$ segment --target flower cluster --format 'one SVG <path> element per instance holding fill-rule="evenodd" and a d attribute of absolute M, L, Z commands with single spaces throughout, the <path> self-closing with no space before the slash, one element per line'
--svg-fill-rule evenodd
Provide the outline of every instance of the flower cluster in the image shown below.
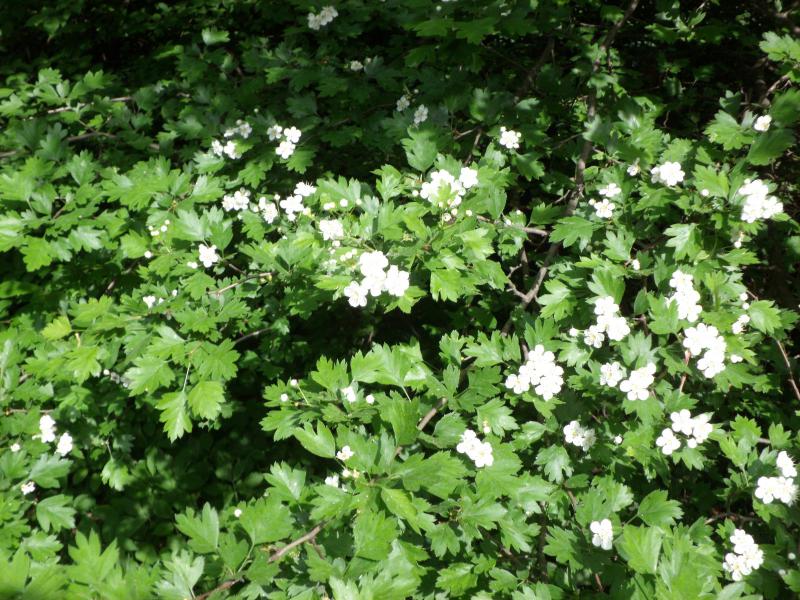
<path fill-rule="evenodd" d="M 760 477 L 757 482 L 757 488 L 754 495 L 765 504 L 770 504 L 776 499 L 787 505 L 792 505 L 796 499 L 798 489 L 794 481 L 797 474 L 796 468 L 792 459 L 785 451 L 781 451 L 778 455 L 776 462 L 781 475 L 777 477 Z"/>
<path fill-rule="evenodd" d="M 208 246 L 204 244 L 200 244 L 198 250 L 199 260 L 203 265 L 204 267 L 208 268 L 217 263 L 221 259 L 217 253 L 217 249 L 215 245 Z"/>
<path fill-rule="evenodd" d="M 587 345 L 597 348 L 601 347 L 605 339 L 605 335 L 608 335 L 609 339 L 615 341 L 620 341 L 630 333 L 630 328 L 625 318 L 619 315 L 619 307 L 610 296 L 599 297 L 595 302 L 594 311 L 596 318 L 596 324 L 589 327 L 584 336 L 584 341 Z"/>
<path fill-rule="evenodd" d="M 513 130 L 508 130 L 505 126 L 501 126 L 500 133 L 499 144 L 504 147 L 511 150 L 515 150 L 520 147 L 521 137 L 521 133 Z"/>
<path fill-rule="evenodd" d="M 338 11 L 332 6 L 324 6 L 317 15 L 309 11 L 307 16 L 308 26 L 311 29 L 316 31 L 332 22 L 338 15 Z"/>
<path fill-rule="evenodd" d="M 681 447 L 681 440 L 675 433 L 683 434 L 686 438 L 686 445 L 690 448 L 695 448 L 707 440 L 713 430 L 709 414 L 701 414 L 693 418 L 689 410 L 685 409 L 671 413 L 670 418 L 672 422 L 671 428 L 665 428 L 656 440 L 656 444 L 665 455 L 670 455 Z"/>
<path fill-rule="evenodd" d="M 394 265 L 389 265 L 388 258 L 380 251 L 364 252 L 359 258 L 359 269 L 363 279 L 359 282 L 353 281 L 344 289 L 344 293 L 352 307 L 361 307 L 366 306 L 368 294 L 376 298 L 384 291 L 396 297 L 402 297 L 410 285 L 408 272 L 400 270 Z"/>
<path fill-rule="evenodd" d="M 228 129 L 224 132 L 223 136 L 226 138 L 231 138 L 238 135 L 244 139 L 248 139 L 252 132 L 252 126 L 244 120 L 238 119 L 236 122 L 236 126 Z"/>
<path fill-rule="evenodd" d="M 56 441 L 56 423 L 50 415 L 44 415 L 40 417 L 39 424 L 40 433 L 33 437 L 38 438 L 45 443 L 50 443 Z M 70 434 L 65 432 L 58 439 L 56 447 L 56 452 L 61 455 L 65 456 L 70 453 L 73 447 L 73 439 Z"/>
<path fill-rule="evenodd" d="M 461 436 L 459 444 L 456 447 L 457 452 L 467 455 L 474 463 L 477 468 L 480 468 L 493 465 L 493 453 L 491 444 L 488 442 L 481 442 L 477 437 L 476 433 L 470 429 L 466 429 Z"/>
<path fill-rule="evenodd" d="M 238 151 L 236 145 L 231 139 L 224 143 L 224 144 L 218 140 L 212 140 L 211 150 L 214 155 L 220 157 L 226 156 L 231 159 L 237 159 L 241 156 Z"/>
<path fill-rule="evenodd" d="M 593 535 L 591 540 L 593 545 L 601 548 L 604 550 L 611 550 L 613 542 L 613 529 L 611 521 L 607 518 L 600 521 L 593 521 L 590 525 L 590 530 Z"/>
<path fill-rule="evenodd" d="M 556 364 L 554 355 L 551 351 L 547 351 L 540 343 L 528 354 L 526 362 L 521 365 L 517 373 L 508 375 L 505 382 L 505 387 L 512 390 L 518 394 L 526 392 L 532 388 L 536 393 L 546 400 L 550 399 L 560 392 L 563 385 L 563 368 Z"/>
<path fill-rule="evenodd" d="M 646 400 L 650 394 L 649 388 L 654 381 L 654 376 L 656 369 L 655 364 L 651 362 L 644 366 L 631 372 L 628 378 L 620 382 L 619 389 L 626 394 L 629 400 Z"/>
<path fill-rule="evenodd" d="M 287 219 L 291 222 L 295 221 L 298 214 L 304 213 L 307 210 L 303 203 L 303 199 L 311 195 L 316 191 L 316 187 L 304 182 L 300 182 L 296 184 L 293 193 L 284 199 L 279 201 L 280 208 L 285 211 Z"/>
<path fill-rule="evenodd" d="M 696 326 L 685 328 L 683 345 L 693 356 L 698 356 L 705 350 L 705 354 L 697 361 L 697 366 L 707 378 L 711 378 L 723 371 L 725 367 L 724 362 L 726 347 L 726 343 L 724 339 L 719 333 L 716 327 L 701 323 Z"/>
<path fill-rule="evenodd" d="M 155 306 L 163 303 L 168 298 L 161 298 L 154 295 L 147 295 L 142 297 L 142 300 L 146 305 L 148 309 L 152 309 L 154 305 Z M 174 298 L 178 294 L 178 290 L 174 289 L 171 294 Z"/>
<path fill-rule="evenodd" d="M 685 174 L 679 162 L 666 162 L 661 165 L 653 167 L 651 170 L 651 181 L 654 183 L 660 183 L 668 186 L 673 187 L 683 181 Z"/>
<path fill-rule="evenodd" d="M 333 241 L 334 245 L 338 245 L 338 240 L 344 236 L 344 230 L 341 221 L 334 219 L 331 220 L 323 219 L 319 221 L 319 228 L 325 241 Z"/>
<path fill-rule="evenodd" d="M 250 192 L 243 188 L 241 188 L 233 193 L 224 195 L 222 204 L 225 211 L 243 211 L 248 209 L 250 201 Z"/>
<path fill-rule="evenodd" d="M 294 127 L 283 128 L 282 126 L 276 124 L 268 128 L 267 135 L 271 141 L 281 140 L 275 152 L 283 159 L 288 159 L 294 152 L 302 134 L 298 128 Z"/>
<path fill-rule="evenodd" d="M 413 125 L 417 126 L 426 121 L 428 117 L 429 111 L 425 105 L 420 105 L 415 111 L 413 117 Z"/>
<path fill-rule="evenodd" d="M 768 196 L 769 190 L 766 184 L 759 179 L 752 180 L 746 179 L 743 186 L 739 188 L 738 193 L 746 198 L 742 210 L 741 219 L 746 222 L 752 223 L 758 220 L 764 220 L 769 219 L 778 214 L 783 212 L 783 204 L 774 196 Z"/>
<path fill-rule="evenodd" d="M 566 443 L 579 447 L 587 452 L 594 444 L 596 440 L 596 435 L 593 429 L 582 427 L 577 420 L 573 420 L 563 428 L 563 431 Z"/>
<path fill-rule="evenodd" d="M 678 269 L 673 274 L 669 282 L 670 287 L 676 291 L 666 300 L 670 303 L 675 302 L 677 305 L 679 318 L 684 319 L 692 323 L 696 321 L 702 311 L 702 307 L 698 302 L 700 299 L 700 294 L 693 288 L 693 275 L 685 273 Z"/>
<path fill-rule="evenodd" d="M 154 227 L 148 224 L 148 229 L 152 237 L 158 237 L 162 233 L 166 233 L 171 222 L 169 219 L 166 219 L 162 225 L 158 227 Z"/>
<path fill-rule="evenodd" d="M 764 560 L 763 552 L 754 541 L 753 537 L 741 529 L 736 529 L 730 539 L 731 543 L 734 545 L 733 552 L 726 554 L 723 563 L 723 569 L 731 574 L 731 578 L 735 581 L 740 581 L 762 565 Z"/>
<path fill-rule="evenodd" d="M 448 171 L 443 169 L 432 172 L 429 181 L 422 184 L 418 195 L 440 208 L 450 208 L 460 206 L 466 191 L 478 183 L 477 171 L 469 167 L 462 167 L 457 179 Z"/>

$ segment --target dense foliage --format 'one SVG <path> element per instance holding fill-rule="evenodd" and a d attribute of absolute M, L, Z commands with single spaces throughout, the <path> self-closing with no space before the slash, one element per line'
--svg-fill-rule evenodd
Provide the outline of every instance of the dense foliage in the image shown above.
<path fill-rule="evenodd" d="M 795 129 L 800 118 L 800 17 L 784 0 L 631 0 L 614 7 L 600 0 L 344 0 L 326 5 L 304 0 L 186 0 L 179 2 L 28 0 L 3 14 L 0 103 L 0 598 L 57 599 L 241 598 L 366 600 L 413 598 L 616 599 L 789 598 L 800 592 L 800 517 L 794 461 L 800 457 L 800 392 L 797 373 L 800 236 Z"/>

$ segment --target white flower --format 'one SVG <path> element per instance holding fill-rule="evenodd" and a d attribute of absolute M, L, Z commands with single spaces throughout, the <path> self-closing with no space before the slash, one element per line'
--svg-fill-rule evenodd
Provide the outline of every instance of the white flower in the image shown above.
<path fill-rule="evenodd" d="M 493 452 L 491 444 L 488 442 L 484 442 L 478 444 L 470 457 L 474 461 L 475 467 L 480 468 L 493 465 Z"/>
<path fill-rule="evenodd" d="M 415 126 L 417 126 L 427 120 L 428 116 L 428 108 L 424 105 L 420 105 L 414 113 L 413 118 L 413 122 Z"/>
<path fill-rule="evenodd" d="M 612 218 L 616 205 L 612 202 L 605 198 L 599 202 L 595 202 L 591 203 L 595 210 L 596 215 L 601 218 L 606 219 Z"/>
<path fill-rule="evenodd" d="M 388 260 L 382 251 L 363 252 L 359 258 L 359 267 L 361 274 L 365 277 L 373 277 L 381 275 L 384 275 L 384 270 L 388 265 Z"/>
<path fill-rule="evenodd" d="M 286 141 L 292 144 L 296 145 L 299 141 L 303 132 L 297 128 L 293 126 L 283 129 L 283 135 Z"/>
<path fill-rule="evenodd" d="M 629 176 L 635 176 L 639 174 L 640 170 L 638 163 L 635 163 L 628 166 L 626 171 Z"/>
<path fill-rule="evenodd" d="M 656 445 L 662 449 L 663 454 L 670 455 L 681 446 L 681 442 L 673 433 L 672 429 L 666 428 L 656 440 Z"/>
<path fill-rule="evenodd" d="M 409 273 L 406 271 L 402 271 L 392 264 L 389 268 L 384 282 L 385 290 L 390 294 L 397 297 L 402 297 L 405 293 L 409 286 Z"/>
<path fill-rule="evenodd" d="M 364 287 L 360 284 L 354 281 L 344 288 L 344 294 L 348 299 L 348 303 L 353 307 L 362 307 L 366 306 L 368 289 Z"/>
<path fill-rule="evenodd" d="M 59 439 L 57 445 L 56 452 L 64 456 L 70 453 L 73 448 L 73 439 L 69 433 L 63 433 Z"/>
<path fill-rule="evenodd" d="M 614 361 L 614 362 L 601 365 L 600 370 L 601 373 L 600 378 L 600 384 L 609 387 L 616 387 L 625 376 L 625 372 L 619 362 Z"/>
<path fill-rule="evenodd" d="M 373 394 L 367 394 L 365 397 L 365 399 L 366 403 L 370 405 L 374 404 L 375 400 L 375 398 Z"/>
<path fill-rule="evenodd" d="M 150 309 L 157 303 L 157 299 L 155 296 L 151 295 L 147 295 L 142 298 L 143 301 L 146 305 L 148 309 Z"/>
<path fill-rule="evenodd" d="M 758 179 L 752 180 L 746 179 L 744 185 L 743 184 L 737 192 L 745 197 L 745 202 L 742 209 L 742 220 L 751 223 L 760 219 L 769 219 L 783 211 L 783 205 L 773 196 L 768 196 L 769 190 L 766 184 Z"/>
<path fill-rule="evenodd" d="M 397 100 L 396 105 L 396 111 L 401 112 L 408 108 L 410 104 L 409 98 L 405 95 L 403 95 Z"/>
<path fill-rule="evenodd" d="M 419 192 L 419 196 L 440 207 L 453 207 L 457 206 L 461 203 L 465 190 L 460 177 L 457 179 L 448 171 L 443 169 L 430 173 L 430 182 L 424 182 Z M 468 174 L 464 176 L 469 178 Z"/>
<path fill-rule="evenodd" d="M 613 442 L 617 445 L 621 444 L 623 440 L 623 438 L 621 435 L 617 435 L 613 438 Z"/>
<path fill-rule="evenodd" d="M 772 120 L 771 116 L 767 115 L 763 115 L 758 117 L 755 122 L 753 128 L 757 131 L 762 132 L 766 132 L 770 127 Z"/>
<path fill-rule="evenodd" d="M 280 396 L 280 401 L 283 402 L 287 402 L 289 399 L 289 397 L 287 393 L 282 393 Z"/>
<path fill-rule="evenodd" d="M 307 20 L 309 28 L 313 30 L 318 30 L 322 27 L 327 25 L 335 19 L 338 15 L 337 10 L 331 6 L 327 6 L 322 8 L 319 14 L 308 13 Z"/>
<path fill-rule="evenodd" d="M 682 169 L 680 163 L 674 162 L 666 162 L 661 165 L 654 167 L 651 172 L 652 181 L 661 183 L 666 185 L 672 187 L 683 181 L 685 174 Z"/>
<path fill-rule="evenodd" d="M 584 332 L 584 343 L 590 347 L 599 348 L 601 347 L 605 339 L 605 336 L 600 328 L 594 325 Z"/>
<path fill-rule="evenodd" d="M 521 134 L 517 131 L 505 129 L 507 127 L 501 126 L 499 144 L 510 150 L 515 150 L 519 148 L 521 139 Z"/>
<path fill-rule="evenodd" d="M 207 268 L 212 266 L 220 260 L 217 250 L 215 245 L 207 246 L 203 244 L 199 244 L 199 261 Z"/>
<path fill-rule="evenodd" d="M 710 414 L 701 414 L 693 418 L 691 435 L 693 436 L 691 441 L 693 441 L 695 445 L 703 443 L 710 435 L 713 430 L 713 426 L 710 422 Z"/>
<path fill-rule="evenodd" d="M 260 197 L 258 201 L 258 209 L 261 213 L 264 219 L 268 224 L 272 224 L 278 216 L 278 209 L 275 203 L 267 201 L 266 197 Z"/>
<path fill-rule="evenodd" d="M 10 450 L 12 453 L 16 453 L 20 451 L 21 449 L 21 445 L 18 443 L 14 443 L 10 446 Z"/>
<path fill-rule="evenodd" d="M 619 387 L 622 392 L 626 393 L 629 400 L 646 400 L 650 394 L 648 387 L 654 382 L 655 366 L 653 363 L 648 363 L 646 366 L 635 370 L 631 372 L 629 378 L 621 382 Z"/>
<path fill-rule="evenodd" d="M 334 475 L 327 476 L 324 481 L 325 485 L 332 486 L 330 487 L 338 488 L 339 486 L 339 478 L 338 474 L 332 474 Z"/>
<path fill-rule="evenodd" d="M 242 188 L 232 194 L 228 194 L 223 197 L 223 203 L 222 203 L 224 210 L 229 211 L 235 210 L 240 211 L 246 210 L 249 206 L 250 200 L 250 192 Z"/>
<path fill-rule="evenodd" d="M 688 349 L 691 354 L 696 355 L 701 354 L 704 349 L 714 347 L 719 337 L 719 333 L 715 326 L 707 326 L 701 323 L 694 327 L 689 327 L 684 330 L 685 337 L 683 341 L 683 346 Z"/>
<path fill-rule="evenodd" d="M 305 207 L 303 203 L 303 198 L 299 195 L 292 195 L 287 197 L 279 202 L 280 207 L 285 211 L 287 219 L 292 222 L 296 220 L 296 215 L 299 213 L 303 213 Z"/>
<path fill-rule="evenodd" d="M 684 409 L 680 411 L 671 413 L 670 418 L 672 422 L 671 429 L 677 433 L 682 433 L 688 436 L 692 434 L 694 423 L 689 410 Z"/>
<path fill-rule="evenodd" d="M 459 442 L 456 447 L 457 452 L 467 455 L 474 462 L 476 467 L 481 468 L 485 466 L 491 466 L 493 463 L 493 453 L 491 444 L 487 442 L 481 442 L 473 430 L 467 428 L 462 434 Z"/>
<path fill-rule="evenodd" d="M 338 220 L 321 220 L 319 223 L 319 228 L 323 236 L 323 240 L 334 240 L 342 238 L 344 235 L 343 224 Z"/>
<path fill-rule="evenodd" d="M 791 457 L 784 451 L 780 451 L 777 457 L 777 465 L 783 477 L 792 478 L 797 476 L 795 465 Z"/>
<path fill-rule="evenodd" d="M 604 326 L 609 339 L 613 341 L 620 341 L 629 334 L 631 330 L 625 318 L 620 316 L 614 316 L 610 317 L 602 317 L 602 324 L 600 319 L 598 319 L 598 325 Z"/>
<path fill-rule="evenodd" d="M 609 198 L 613 198 L 617 196 L 622 192 L 621 188 L 617 184 L 612 182 L 604 187 L 599 189 L 598 193 L 602 196 Z"/>
<path fill-rule="evenodd" d="M 153 255 L 151 251 L 148 250 L 144 252 L 144 258 L 148 259 L 152 258 Z"/>
<path fill-rule="evenodd" d="M 613 315 L 617 313 L 620 307 L 615 302 L 613 297 L 609 296 L 604 296 L 596 299 L 594 303 L 594 315 Z"/>
<path fill-rule="evenodd" d="M 281 138 L 283 134 L 283 127 L 277 124 L 270 126 L 267 130 L 268 139 L 271 141 L 275 141 Z"/>
<path fill-rule="evenodd" d="M 580 447 L 586 452 L 592 447 L 596 440 L 596 436 L 594 432 L 591 428 L 583 428 L 577 420 L 573 420 L 567 425 L 563 429 L 564 436 L 567 443 Z"/>
<path fill-rule="evenodd" d="M 236 508 L 233 512 L 234 517 L 238 519 L 239 518 L 240 518 L 243 512 L 240 508 Z"/>
<path fill-rule="evenodd" d="M 363 70 L 364 66 L 360 61 L 356 60 L 352 60 L 349 64 L 349 69 L 352 71 L 357 72 Z"/>
<path fill-rule="evenodd" d="M 357 399 L 356 393 L 352 386 L 348 386 L 340 390 L 340 391 L 346 400 L 350 403 L 355 403 Z"/>
<path fill-rule="evenodd" d="M 613 542 L 613 529 L 611 521 L 608 519 L 604 519 L 601 521 L 593 521 L 590 525 L 590 530 L 593 534 L 592 539 L 592 544 L 605 550 L 611 550 Z"/>
<path fill-rule="evenodd" d="M 342 461 L 346 461 L 353 457 L 354 453 L 348 445 L 344 445 L 341 449 L 336 455 L 337 458 Z"/>
<path fill-rule="evenodd" d="M 46 415 L 41 416 L 39 422 L 40 435 L 41 441 L 47 443 L 55 441 L 56 437 L 55 431 L 56 429 L 56 424 L 50 415 L 44 414 Z"/>
<path fill-rule="evenodd" d="M 223 144 L 217 140 L 212 141 L 211 149 L 213 154 L 219 157 L 226 156 L 231 159 L 236 159 L 240 156 L 237 151 L 236 144 L 230 140 Z"/>
<path fill-rule="evenodd" d="M 276 149 L 276 153 L 285 160 L 289 158 L 294 152 L 296 148 L 295 144 L 287 140 L 283 140 Z"/>
<path fill-rule="evenodd" d="M 459 176 L 459 181 L 464 189 L 469 189 L 474 186 L 478 183 L 478 170 L 467 167 L 462 167 Z"/>
<path fill-rule="evenodd" d="M 36 489 L 36 484 L 32 481 L 28 481 L 20 486 L 20 489 L 23 495 L 27 495 L 31 493 Z"/>

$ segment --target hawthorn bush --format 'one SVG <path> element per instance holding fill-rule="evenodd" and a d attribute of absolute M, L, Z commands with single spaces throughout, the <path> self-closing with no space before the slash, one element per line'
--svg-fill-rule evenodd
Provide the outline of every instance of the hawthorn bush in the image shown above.
<path fill-rule="evenodd" d="M 193 0 L 174 3 L 30 0 L 3 15 L 0 103 L 0 598 L 61 599 L 551 599 L 584 597 L 684 599 L 789 598 L 800 591 L 796 461 L 800 456 L 797 334 L 800 244 L 795 128 L 800 117 L 800 27 L 792 3 L 781 0 L 629 0 L 617 6 L 597 0 L 345 0 L 327 5 L 304 0 Z"/>

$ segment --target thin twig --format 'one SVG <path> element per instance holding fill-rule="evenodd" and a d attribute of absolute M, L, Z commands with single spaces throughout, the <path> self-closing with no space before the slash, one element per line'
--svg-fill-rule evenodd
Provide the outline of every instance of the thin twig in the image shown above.
<path fill-rule="evenodd" d="M 777 345 L 783 358 L 785 364 L 787 368 L 788 379 L 791 387 L 792 388 L 797 399 L 800 401 L 800 389 L 796 381 L 793 376 L 791 363 L 787 353 L 784 346 L 779 340 L 775 339 Z"/>
<path fill-rule="evenodd" d="M 230 284 L 222 288 L 209 292 L 217 296 L 218 296 L 224 292 L 231 289 L 236 287 L 246 282 L 251 280 L 270 276 L 272 273 L 267 272 L 251 275 Z"/>
<path fill-rule="evenodd" d="M 586 139 L 576 165 L 576 169 L 574 178 L 575 186 L 570 195 L 564 216 L 569 216 L 573 214 L 581 197 L 583 197 L 584 189 L 586 164 L 593 148 L 592 140 Z M 551 264 L 561 249 L 561 242 L 554 242 L 550 247 L 542 263 L 533 285 L 520 301 L 519 306 L 524 310 L 536 298 Z M 599 71 L 603 55 L 607 53 L 617 34 L 623 25 L 634 11 L 638 5 L 639 0 L 632 0 L 621 19 L 610 29 L 600 46 L 597 58 L 593 61 L 590 78 Z M 593 90 L 588 94 L 586 123 L 591 123 L 596 115 L 597 93 Z M 509 333 L 513 320 L 511 314 L 501 330 L 504 335 Z"/>

